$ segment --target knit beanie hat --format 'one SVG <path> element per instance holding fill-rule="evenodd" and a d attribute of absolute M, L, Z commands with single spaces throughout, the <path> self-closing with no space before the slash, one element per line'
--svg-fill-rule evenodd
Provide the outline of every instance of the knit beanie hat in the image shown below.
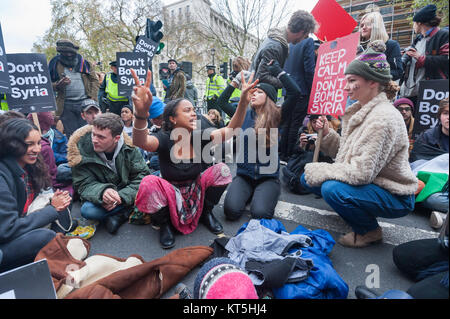
<path fill-rule="evenodd" d="M 266 94 L 272 101 L 276 103 L 277 101 L 277 91 L 274 86 L 271 85 L 267 83 L 259 83 L 254 87 L 263 90 Z"/>
<path fill-rule="evenodd" d="M 79 47 L 69 40 L 65 39 L 61 39 L 56 42 L 56 48 L 57 52 L 61 53 L 62 52 L 69 52 L 77 54 Z"/>
<path fill-rule="evenodd" d="M 431 4 L 429 4 L 420 10 L 414 15 L 413 20 L 414 22 L 418 22 L 422 23 L 427 22 L 431 20 L 436 17 L 436 11 L 437 9 L 435 5 Z"/>
<path fill-rule="evenodd" d="M 397 107 L 400 105 L 405 104 L 409 105 L 411 108 L 412 112 L 414 112 L 414 104 L 410 99 L 406 98 L 399 98 L 394 102 L 394 106 Z"/>
<path fill-rule="evenodd" d="M 386 49 L 385 43 L 381 40 L 377 40 L 372 42 L 368 44 L 368 49 L 366 50 L 357 57 L 349 64 L 344 73 L 346 74 L 353 74 L 358 75 L 368 80 L 372 80 L 376 82 L 383 83 L 388 83 L 392 78 L 390 71 L 390 66 L 384 53 Z"/>
<path fill-rule="evenodd" d="M 219 258 L 214 258 L 203 265 L 196 277 L 194 285 L 194 299 L 259 299 L 252 281 L 245 271 L 244 271 L 234 262 L 228 258 L 221 257 Z"/>
<path fill-rule="evenodd" d="M 165 105 L 158 97 L 154 96 L 153 95 L 153 100 L 149 110 L 150 115 L 150 119 L 153 119 L 158 117 L 162 115 L 164 111 Z"/>
<path fill-rule="evenodd" d="M 49 131 L 51 127 L 54 123 L 54 117 L 52 112 L 38 112 L 37 115 L 41 131 Z M 28 120 L 29 120 L 33 122 L 32 114 L 30 114 L 27 116 Z"/>

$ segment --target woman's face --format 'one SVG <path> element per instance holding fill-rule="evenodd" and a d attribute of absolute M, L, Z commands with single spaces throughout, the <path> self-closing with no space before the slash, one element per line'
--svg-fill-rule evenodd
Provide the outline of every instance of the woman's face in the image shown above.
<path fill-rule="evenodd" d="M 369 39 L 371 35 L 372 26 L 372 22 L 370 21 L 371 20 L 366 18 L 362 20 L 361 19 L 360 26 L 361 37 L 365 39 Z"/>
<path fill-rule="evenodd" d="M 364 101 L 371 98 L 372 89 L 370 86 L 370 82 L 360 76 L 352 74 L 346 74 L 346 85 L 343 89 L 348 92 L 348 96 L 353 100 Z"/>
<path fill-rule="evenodd" d="M 253 92 L 253 93 L 251 96 L 251 102 L 252 106 L 257 108 L 262 106 L 265 104 L 267 97 L 266 93 L 262 90 L 258 88 Z"/>
<path fill-rule="evenodd" d="M 196 122 L 197 118 L 193 105 L 187 100 L 182 100 L 178 105 L 176 110 L 175 117 L 170 117 L 170 119 L 174 125 L 175 128 L 184 128 L 190 131 L 195 130 L 197 126 Z"/>
<path fill-rule="evenodd" d="M 210 111 L 209 113 L 208 111 L 208 115 L 211 120 L 216 120 L 216 114 L 214 112 Z"/>
<path fill-rule="evenodd" d="M 445 107 L 440 116 L 440 120 L 444 129 L 449 130 L 449 106 Z"/>
<path fill-rule="evenodd" d="M 41 151 L 41 136 L 38 130 L 31 130 L 28 135 L 24 142 L 27 146 L 27 150 L 25 154 L 18 160 L 20 166 L 23 167 L 28 164 L 28 165 L 32 165 L 36 163 L 37 159 L 38 156 Z"/>
<path fill-rule="evenodd" d="M 125 107 L 121 109 L 121 117 L 122 121 L 127 122 L 127 121 L 131 121 L 133 118 L 133 114 L 129 108 Z"/>

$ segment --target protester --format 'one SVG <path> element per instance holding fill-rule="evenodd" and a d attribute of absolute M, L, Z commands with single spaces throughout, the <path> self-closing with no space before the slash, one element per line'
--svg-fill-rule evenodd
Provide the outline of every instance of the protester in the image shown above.
<path fill-rule="evenodd" d="M 415 121 L 413 116 L 414 112 L 414 105 L 412 101 L 407 98 L 398 98 L 394 103 L 394 105 L 397 109 L 402 115 L 406 126 L 410 143 L 409 152 L 412 150 L 414 142 L 413 135 L 414 123 Z"/>
<path fill-rule="evenodd" d="M 221 128 L 225 126 L 222 118 L 219 112 L 215 109 L 212 109 L 208 111 L 207 115 L 207 119 L 212 123 L 214 127 L 219 128 Z"/>
<path fill-rule="evenodd" d="M 102 114 L 102 112 L 97 102 L 97 101 L 90 99 L 86 99 L 81 102 L 81 117 L 88 125 L 92 125 L 94 120 L 98 115 Z"/>
<path fill-rule="evenodd" d="M 378 40 L 380 40 L 384 42 L 386 46 L 386 50 L 385 54 L 390 67 L 393 82 L 394 81 L 399 80 L 403 74 L 403 68 L 401 60 L 402 56 L 401 55 L 400 46 L 397 41 L 390 39 L 385 27 L 383 17 L 379 11 L 376 11 L 365 14 L 360 21 L 359 31 L 361 36 L 360 43 L 360 53 L 367 49 L 369 43 Z"/>
<path fill-rule="evenodd" d="M 168 63 L 169 69 L 169 76 L 167 80 L 168 86 L 169 87 L 165 87 L 166 93 L 164 102 L 166 103 L 172 100 L 185 97 L 186 89 L 186 78 L 184 73 L 178 65 L 177 61 L 174 59 L 169 59 Z"/>
<path fill-rule="evenodd" d="M 129 104 L 129 100 L 127 96 L 119 96 L 118 83 L 119 80 L 117 72 L 117 61 L 113 61 L 109 64 L 112 71 L 106 74 L 106 75 L 101 83 L 98 93 L 98 100 L 102 108 L 103 112 L 109 111 L 120 116 L 120 113 L 123 106 Z"/>
<path fill-rule="evenodd" d="M 242 127 L 244 131 L 239 138 L 238 147 L 237 172 L 227 192 L 224 203 L 224 214 L 228 220 L 238 220 L 244 213 L 247 202 L 251 202 L 250 211 L 252 218 L 259 219 L 265 218 L 269 219 L 273 217 L 275 208 L 281 191 L 279 176 L 278 137 L 278 126 L 281 118 L 280 109 L 276 106 L 277 94 L 276 89 L 268 83 L 259 83 L 251 96 L 251 104 Z M 274 73 L 278 73 L 278 77 L 286 84 L 290 81 L 289 91 L 300 92 L 295 84 L 281 68 L 278 62 L 270 61 L 269 70 Z M 252 142 L 251 133 L 257 135 L 256 140 Z M 262 156 L 266 156 L 267 162 L 263 160 Z M 284 103 L 290 103 L 288 98 Z M 276 131 L 275 137 L 271 131 Z M 251 144 L 256 142 L 257 146 Z M 265 136 L 265 141 L 261 140 Z"/>
<path fill-rule="evenodd" d="M 124 105 L 121 110 L 120 116 L 124 125 L 124 132 L 130 137 L 132 137 L 132 133 L 133 129 L 132 130 L 133 122 L 133 111 L 132 106 L 128 105 Z"/>
<path fill-rule="evenodd" d="M 243 57 L 239 56 L 233 59 L 232 66 L 233 71 L 231 72 L 230 77 L 227 82 L 227 85 L 225 89 L 220 95 L 218 99 L 216 104 L 219 111 L 222 111 L 226 114 L 231 118 L 234 114 L 239 102 L 241 93 L 240 86 L 240 81 L 241 77 L 240 72 L 244 72 L 245 79 L 248 80 L 250 74 L 249 70 L 250 66 L 250 61 Z"/>
<path fill-rule="evenodd" d="M 298 10 L 292 14 L 287 27 L 279 29 L 270 29 L 268 32 L 267 37 L 258 50 L 255 55 L 251 67 L 251 71 L 255 73 L 255 78 L 260 80 L 273 86 L 277 89 L 281 89 L 282 85 L 281 81 L 272 75 L 270 73 L 267 66 L 271 60 L 276 60 L 283 68 L 289 53 L 289 43 L 296 44 L 307 38 L 310 33 L 314 33 L 318 25 L 311 14 L 302 10 Z"/>
<path fill-rule="evenodd" d="M 68 40 L 58 40 L 56 43 L 56 50 L 59 54 L 50 60 L 49 65 L 49 70 L 54 91 L 56 94 L 56 101 L 57 107 L 56 114 L 60 119 L 64 127 L 64 132 L 68 139 L 75 130 L 86 124 L 84 120 L 80 117 L 81 107 L 81 102 L 87 98 L 96 100 L 99 86 L 98 78 L 93 65 L 86 60 L 78 53 L 79 47 Z"/>
<path fill-rule="evenodd" d="M 219 110 L 217 103 L 219 96 L 221 95 L 225 88 L 226 83 L 222 76 L 216 73 L 216 67 L 213 65 L 207 65 L 207 77 L 205 95 L 207 103 L 207 110 L 214 109 Z"/>
<path fill-rule="evenodd" d="M 284 69 L 294 80 L 301 91 L 296 103 L 292 103 L 289 108 L 285 107 L 282 108 L 282 118 L 280 127 L 281 131 L 281 136 L 279 152 L 280 152 L 280 159 L 284 161 L 288 161 L 290 156 L 294 154 L 294 148 L 298 139 L 298 130 L 301 126 L 304 119 L 307 113 L 309 98 L 314 76 L 315 68 L 314 39 L 308 38 L 295 45 L 289 44 L 289 55 L 286 61 Z"/>
<path fill-rule="evenodd" d="M 223 163 L 216 164 L 203 171 L 204 155 L 209 152 L 203 150 L 212 144 L 219 144 L 232 137 L 235 129 L 241 127 L 245 117 L 246 109 L 250 99 L 250 93 L 258 81 L 252 83 L 242 82 L 243 90 L 240 103 L 233 118 L 225 128 L 203 131 L 197 130 L 197 116 L 191 103 L 184 99 L 177 99 L 167 104 L 164 111 L 164 122 L 163 129 L 156 134 L 148 135 L 147 122 L 149 106 L 152 102 L 152 95 L 149 90 L 152 75 L 148 73 L 145 85 L 141 86 L 134 70 L 131 70 L 136 84 L 132 98 L 135 108 L 135 122 L 133 130 L 133 143 L 147 151 L 158 151 L 162 178 L 155 176 L 148 176 L 143 179 L 136 197 L 136 206 L 142 213 L 151 214 L 152 222 L 160 228 L 160 244 L 165 249 L 173 247 L 175 242 L 170 223 L 183 234 L 189 234 L 195 230 L 199 221 L 206 225 L 211 232 L 218 234 L 224 229 L 212 213 L 213 208 L 219 201 L 227 186 L 231 181 L 231 173 L 229 168 Z"/>
<path fill-rule="evenodd" d="M 421 80 L 442 79 L 448 79 L 449 62 L 448 58 L 449 50 L 449 36 L 448 29 L 440 29 L 439 25 L 442 19 L 436 15 L 437 7 L 431 3 L 417 12 L 413 18 L 413 26 L 414 32 L 418 35 L 413 42 L 412 46 L 407 49 L 402 59 L 404 63 L 404 77 L 401 82 L 401 88 L 400 95 L 409 98 L 416 106 L 419 90 L 419 84 Z"/>
<path fill-rule="evenodd" d="M 345 88 L 350 98 L 359 101 L 349 106 L 342 118 L 342 137 L 330 128 L 326 119 L 322 116 L 314 125 L 315 130 L 323 129 L 322 151 L 335 159 L 335 163 L 310 163 L 305 166 L 305 172 L 302 177 L 302 187 L 320 195 L 354 230 L 339 238 L 339 244 L 350 247 L 363 247 L 382 240 L 382 231 L 377 221 L 376 217 L 391 218 L 398 218 L 406 215 L 414 209 L 414 194 L 419 183 L 411 170 L 408 161 L 408 152 L 409 144 L 406 129 L 402 117 L 389 101 L 395 97 L 398 87 L 391 79 L 390 68 L 384 54 L 385 46 L 382 41 L 375 41 L 369 45 L 368 49 L 349 64 L 345 71 L 347 84 Z"/>
<path fill-rule="evenodd" d="M 92 125 L 88 125 L 76 131 L 69 141 L 68 146 L 68 162 L 72 169 L 73 186 L 80 196 L 82 202 L 81 215 L 86 219 L 91 220 L 104 221 L 107 231 L 112 234 L 116 233 L 118 229 L 126 220 L 133 207 L 137 190 L 143 177 L 150 173 L 139 150 L 132 145 L 132 141 L 123 130 L 123 125 L 119 116 L 113 113 L 105 113 L 96 117 Z"/>
<path fill-rule="evenodd" d="M 0 272 L 33 262 L 36 255 L 47 243 L 55 237 L 55 231 L 63 231 L 56 223 L 57 220 L 63 227 L 70 228 L 69 213 L 67 209 L 71 203 L 71 198 L 68 193 L 56 190 L 49 204 L 29 214 L 28 209 L 40 192 L 52 186 L 44 161 L 40 155 L 41 147 L 41 136 L 36 126 L 25 119 L 12 118 L 3 122 L 0 126 L 0 179 L 0 249 L 2 256 L 0 263 Z M 51 229 L 44 228 L 51 223 Z"/>

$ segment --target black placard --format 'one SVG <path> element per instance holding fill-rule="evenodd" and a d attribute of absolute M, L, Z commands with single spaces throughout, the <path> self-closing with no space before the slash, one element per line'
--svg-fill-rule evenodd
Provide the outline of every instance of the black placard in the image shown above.
<path fill-rule="evenodd" d="M 146 53 L 140 52 L 117 52 L 116 55 L 117 66 L 118 82 L 118 94 L 121 96 L 127 96 L 131 95 L 132 90 L 135 83 L 130 70 L 132 67 L 135 71 L 141 83 L 144 84 L 146 79 L 148 68 L 148 62 Z"/>
<path fill-rule="evenodd" d="M 152 60 L 158 47 L 158 43 L 157 43 L 150 39 L 144 36 L 140 36 L 137 41 L 133 52 L 144 52 L 148 57 L 148 64 L 151 65 Z"/>
<path fill-rule="evenodd" d="M 442 99 L 449 97 L 449 80 L 444 79 L 442 80 L 431 80 L 421 81 L 419 84 L 419 93 L 417 102 L 415 106 L 415 110 L 414 115 L 415 119 L 413 131 L 413 139 L 417 138 L 419 134 L 428 129 L 435 126 L 438 122 L 437 113 L 439 108 L 439 104 Z"/>
<path fill-rule="evenodd" d="M 7 54 L 9 78 L 11 89 L 11 93 L 7 95 L 7 101 L 10 110 L 18 111 L 23 113 L 46 112 L 56 110 L 56 104 L 46 58 L 45 54 L 27 53 L 21 53 L 19 54 Z"/>
<path fill-rule="evenodd" d="M 3 38 L 1 24 L 0 25 L 0 93 L 9 93 L 11 89 L 10 86 L 8 73 L 7 62 L 6 53 Z"/>

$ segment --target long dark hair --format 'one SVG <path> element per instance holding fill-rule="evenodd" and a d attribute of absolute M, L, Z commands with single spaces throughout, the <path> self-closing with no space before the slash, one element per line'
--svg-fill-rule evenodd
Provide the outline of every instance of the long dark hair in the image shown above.
<path fill-rule="evenodd" d="M 169 131 L 173 130 L 174 126 L 172 122 L 170 121 L 170 117 L 175 117 L 177 109 L 181 101 L 186 100 L 185 98 L 178 98 L 167 103 L 164 109 L 163 116 L 163 122 L 162 129 L 165 131 Z"/>
<path fill-rule="evenodd" d="M 0 158 L 11 157 L 15 158 L 17 160 L 26 154 L 28 146 L 25 141 L 29 134 L 33 130 L 38 130 L 38 128 L 32 123 L 26 119 L 12 118 L 7 120 L 0 125 Z M 51 187 L 51 181 L 47 166 L 45 163 L 41 154 L 39 154 L 36 163 L 32 165 L 26 165 L 25 168 L 28 174 L 32 184 L 34 192 L 37 194 L 42 190 Z"/>

